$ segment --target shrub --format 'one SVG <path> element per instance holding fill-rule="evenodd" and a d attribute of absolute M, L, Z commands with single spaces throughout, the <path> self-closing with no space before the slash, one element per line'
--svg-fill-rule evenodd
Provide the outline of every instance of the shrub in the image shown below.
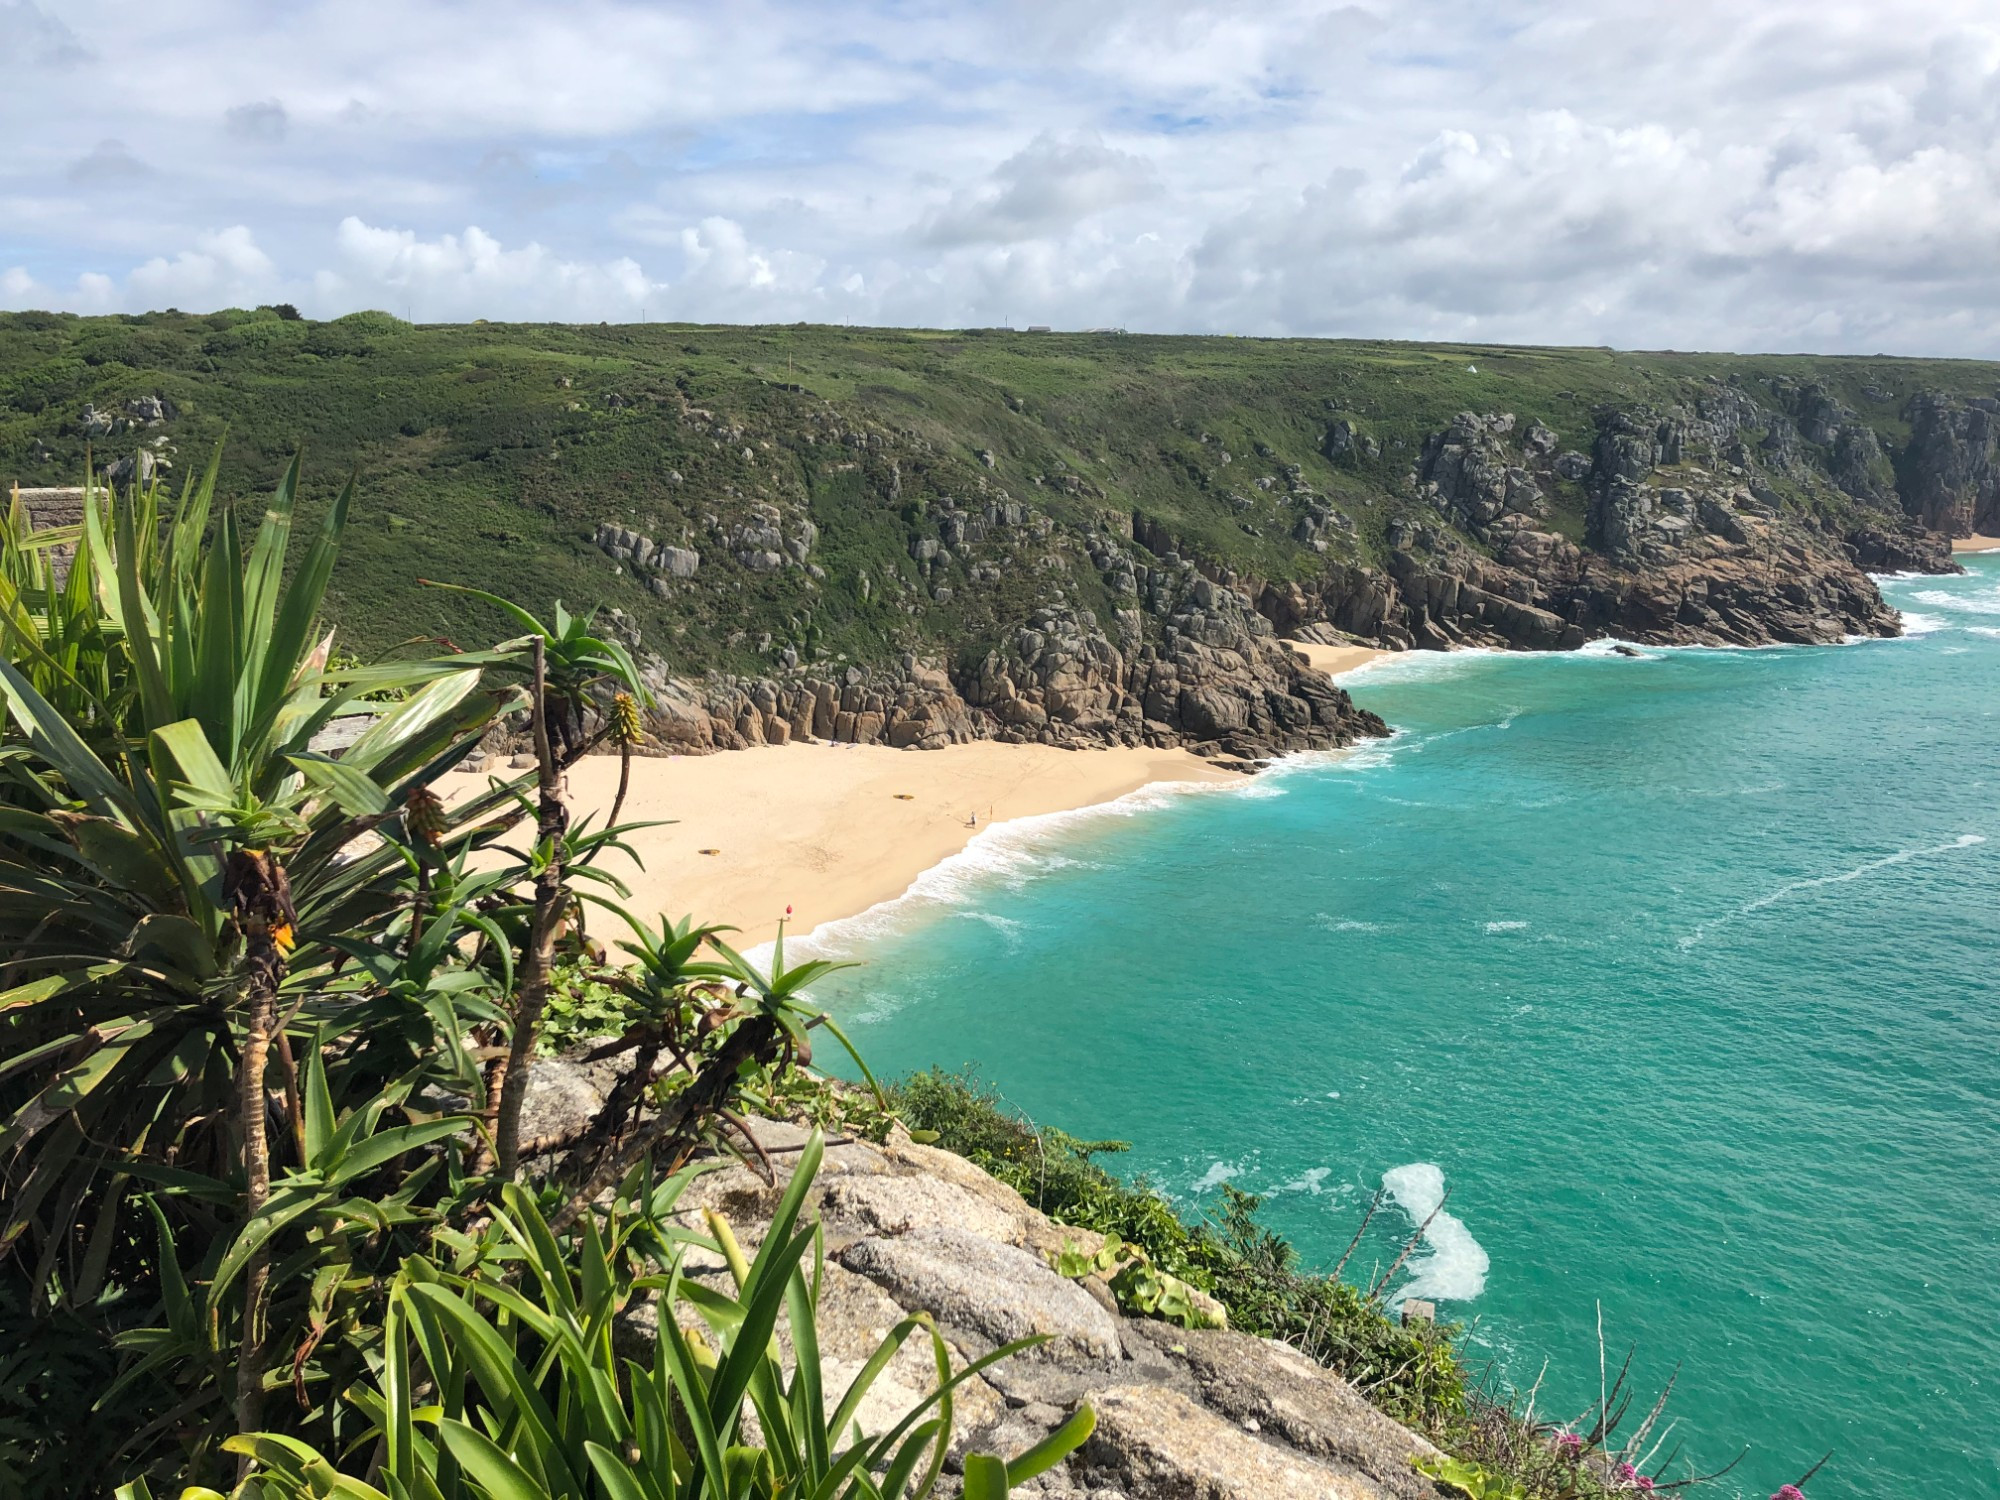
<path fill-rule="evenodd" d="M 1460 1419 L 1467 1408 L 1467 1383 L 1446 1328 L 1397 1324 L 1374 1298 L 1345 1282 L 1300 1269 L 1292 1246 L 1256 1223 L 1257 1198 L 1228 1189 L 1219 1223 L 1189 1223 L 1143 1180 L 1128 1185 L 1097 1164 L 1096 1156 L 1126 1150 L 1125 1142 L 1084 1140 L 1007 1115 L 993 1093 L 966 1077 L 930 1070 L 890 1085 L 890 1100 L 909 1128 L 935 1134 L 938 1144 L 965 1156 L 1016 1188 L 1030 1203 L 1060 1222 L 1112 1235 L 1141 1248 L 1156 1269 L 1207 1292 L 1223 1304 L 1234 1328 L 1284 1340 L 1348 1378 L 1393 1416 L 1432 1427 Z"/>

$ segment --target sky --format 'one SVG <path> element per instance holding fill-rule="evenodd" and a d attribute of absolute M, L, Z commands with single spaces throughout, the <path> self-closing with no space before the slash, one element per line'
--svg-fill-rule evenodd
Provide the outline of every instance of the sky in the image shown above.
<path fill-rule="evenodd" d="M 287 301 L 318 318 L 374 307 L 419 320 L 668 320 L 1070 328 L 2000 357 L 2000 5 L 1993 0 L 1549 0 L 1198 3 L 1194 0 L 732 0 L 695 4 L 601 0 L 183 0 L 151 6 L 93 0 L 0 0 L 0 309 L 199 310 Z"/>

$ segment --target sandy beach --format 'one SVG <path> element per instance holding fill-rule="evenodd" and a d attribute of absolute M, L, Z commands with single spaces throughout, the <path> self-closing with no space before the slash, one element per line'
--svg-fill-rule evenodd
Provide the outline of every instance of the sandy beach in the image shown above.
<path fill-rule="evenodd" d="M 1158 782 L 1237 782 L 1241 777 L 1185 750 L 1115 749 L 1072 750 L 982 742 L 923 752 L 847 744 L 805 742 L 710 755 L 635 759 L 622 821 L 666 823 L 637 833 L 629 841 L 643 863 L 608 854 L 601 865 L 632 888 L 626 907 L 644 920 L 687 915 L 735 926 L 743 947 L 768 941 L 788 905 L 794 910 L 789 931 L 797 935 L 903 895 L 922 873 L 962 850 L 974 836 L 994 823 L 1099 805 Z M 574 816 L 607 816 L 619 782 L 616 756 L 589 756 L 569 773 L 567 788 Z M 1313 666 L 1334 676 L 1390 654 L 1364 646 L 1295 644 Z M 486 785 L 490 772 L 447 774 L 440 789 L 453 800 Z"/>
<path fill-rule="evenodd" d="M 1323 672 L 1335 676 L 1354 670 L 1384 656 L 1397 654 L 1371 647 L 1359 645 L 1325 645 L 1289 640 L 1288 645 L 1305 656 L 1311 665 Z"/>
<path fill-rule="evenodd" d="M 956 852 L 989 823 L 1096 805 L 1158 782 L 1235 782 L 1241 778 L 1186 751 L 1131 749 L 1069 750 L 977 742 L 923 753 L 872 746 L 805 743 L 702 756 L 636 760 L 623 821 L 677 820 L 632 837 L 645 868 L 608 854 L 602 864 L 633 888 L 627 907 L 643 920 L 686 915 L 737 926 L 742 946 L 769 941 L 787 905 L 795 909 L 790 931 L 796 935 L 902 895 L 919 875 Z M 570 771 L 567 785 L 574 814 L 607 814 L 618 783 L 618 760 L 594 755 Z M 485 784 L 487 773 L 453 773 L 444 778 L 447 793 L 461 795 Z"/>
<path fill-rule="evenodd" d="M 1968 537 L 1954 538 L 1952 545 L 1953 553 L 1968 553 L 2000 550 L 2000 536 L 1973 535 Z"/>

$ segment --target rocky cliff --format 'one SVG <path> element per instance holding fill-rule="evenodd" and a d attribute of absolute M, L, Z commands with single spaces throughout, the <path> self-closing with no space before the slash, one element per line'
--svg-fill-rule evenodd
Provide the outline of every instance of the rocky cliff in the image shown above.
<path fill-rule="evenodd" d="M 1331 569 L 1315 586 L 1267 585 L 1258 606 L 1289 634 L 1325 627 L 1387 645 L 1439 649 L 1463 644 L 1562 650 L 1605 635 L 1663 644 L 1834 643 L 1855 635 L 1895 635 L 1901 625 L 1866 574 L 1868 570 L 1954 571 L 1947 536 L 1902 513 L 1873 434 L 1843 423 L 1850 415 L 1812 388 L 1794 397 L 1810 421 L 1804 433 L 1785 411 L 1763 408 L 1737 387 L 1718 382 L 1685 406 L 1600 411 L 1592 451 L 1562 450 L 1552 429 L 1505 414 L 1462 413 L 1426 442 L 1408 481 L 1436 519 L 1392 523 L 1386 566 Z M 1814 511 L 1796 498 L 1837 483 L 1856 506 Z M 1815 470 L 1799 454 L 1806 437 L 1830 455 L 1831 467 Z M 1566 511 L 1584 522 L 1580 539 L 1551 525 Z M 1955 476 L 1976 471 L 1963 446 L 1952 449 Z"/>
<path fill-rule="evenodd" d="M 1051 1222 L 1014 1191 L 959 1156 L 913 1142 L 899 1126 L 880 1144 L 839 1137 L 830 1142 L 809 1202 L 826 1238 L 818 1333 L 823 1380 L 830 1391 L 845 1388 L 890 1328 L 911 1312 L 930 1312 L 960 1362 L 1032 1333 L 1050 1336 L 1047 1345 L 995 1365 L 956 1392 L 956 1426 L 945 1494 L 956 1493 L 956 1464 L 968 1450 L 1017 1453 L 1037 1443 L 1087 1401 L 1097 1414 L 1097 1431 L 1081 1451 L 1019 1492 L 1076 1500 L 1433 1500 L 1444 1493 L 1411 1462 L 1438 1450 L 1378 1411 L 1347 1382 L 1285 1345 L 1221 1328 L 1191 1329 L 1122 1315 L 1103 1277 L 1065 1279 L 1050 1263 L 1066 1246 L 1094 1253 L 1102 1236 Z M 752 1127 L 768 1168 L 732 1165 L 698 1178 L 680 1202 L 676 1221 L 699 1236 L 704 1208 L 722 1215 L 751 1254 L 761 1244 L 806 1134 L 799 1126 L 758 1120 Z M 544 1060 L 531 1073 L 527 1122 L 536 1136 L 560 1137 L 584 1126 L 603 1102 L 590 1068 Z M 933 1356 L 914 1339 L 901 1349 L 858 1409 L 857 1422 L 870 1435 L 889 1429 L 935 1386 Z M 657 1304 L 641 1302 L 623 1309 L 618 1339 L 641 1358 L 657 1337 Z M 696 1249 L 685 1264 L 697 1279 L 727 1277 L 721 1258 Z M 793 1348 L 781 1329 L 780 1352 L 789 1367 Z"/>
<path fill-rule="evenodd" d="M 479 638 L 505 625 L 419 578 L 477 583 L 544 613 L 556 599 L 622 609 L 672 683 L 676 742 L 696 748 L 809 732 L 926 745 L 971 735 L 1088 743 L 1187 741 L 1237 753 L 1334 742 L 1362 727 L 1300 678 L 1269 636 L 1350 637 L 1389 646 L 1558 648 L 1607 633 L 1663 642 L 1825 641 L 1895 629 L 1866 572 L 1950 568 L 1949 535 L 2000 528 L 2000 367 L 1972 362 L 1710 355 L 1336 342 L 811 328 L 413 327 L 376 313 L 320 323 L 241 311 L 101 320 L 0 313 L 0 471 L 29 487 L 74 482 L 86 460 L 136 479 L 227 436 L 226 481 L 251 496 L 301 442 L 328 475 L 360 473 L 362 494 L 329 599 L 349 647 L 365 655 L 416 634 Z"/>
<path fill-rule="evenodd" d="M 1199 752 L 1251 761 L 1300 751 L 1339 748 L 1388 729 L 1275 637 L 1272 624 L 1238 591 L 1217 585 L 1178 561 L 1155 595 L 1174 606 L 1157 643 L 1146 641 L 1136 620 L 1121 618 L 1108 634 L 1089 610 L 1044 608 L 1015 630 L 1004 646 L 955 671 L 909 656 L 886 670 L 851 666 L 833 679 L 802 671 L 761 679 L 718 677 L 694 684 L 673 679 L 664 661 L 642 655 L 658 706 L 649 721 L 663 747 L 689 754 L 810 739 L 927 750 L 977 740 L 1069 746 L 1191 746 Z"/>

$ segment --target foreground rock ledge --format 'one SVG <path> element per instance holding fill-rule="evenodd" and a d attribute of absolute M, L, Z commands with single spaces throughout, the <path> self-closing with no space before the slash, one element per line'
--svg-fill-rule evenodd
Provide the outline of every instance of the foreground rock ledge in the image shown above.
<path fill-rule="evenodd" d="M 1066 1463 L 1016 1492 L 1079 1500 L 1433 1500 L 1442 1493 L 1413 1469 L 1412 1458 L 1437 1453 L 1429 1442 L 1377 1411 L 1345 1381 L 1281 1343 L 1227 1330 L 1190 1330 L 1120 1315 L 1105 1284 L 1059 1277 L 1044 1257 L 1067 1241 L 1095 1249 L 1102 1237 L 1054 1223 L 1007 1186 L 953 1153 L 913 1143 L 899 1126 L 881 1146 L 838 1136 L 830 1140 L 811 1203 L 825 1229 L 827 1260 L 819 1333 L 823 1374 L 829 1390 L 842 1390 L 893 1324 L 908 1312 L 929 1311 L 962 1361 L 980 1357 L 1002 1343 L 1036 1332 L 1051 1343 L 998 1365 L 960 1391 L 951 1470 L 967 1450 L 1017 1453 L 1055 1429 L 1085 1400 L 1096 1409 L 1100 1425 L 1090 1442 Z M 807 1132 L 799 1126 L 759 1120 L 753 1127 L 775 1170 L 776 1185 L 738 1164 L 699 1178 L 682 1202 L 681 1222 L 698 1231 L 703 1207 L 725 1215 L 748 1250 L 760 1244 Z M 859 1414 L 864 1431 L 884 1432 L 927 1392 L 934 1379 L 930 1353 L 913 1338 L 894 1360 Z M 536 1067 L 529 1100 L 536 1133 L 559 1130 L 588 1108 L 596 1087 L 581 1069 L 545 1061 Z M 657 1308 L 649 1304 L 627 1310 L 620 1343 L 641 1356 L 657 1334 Z M 695 1256 L 689 1272 L 719 1278 L 724 1270 Z M 957 1481 L 948 1473 L 944 1493 L 957 1494 Z"/>

